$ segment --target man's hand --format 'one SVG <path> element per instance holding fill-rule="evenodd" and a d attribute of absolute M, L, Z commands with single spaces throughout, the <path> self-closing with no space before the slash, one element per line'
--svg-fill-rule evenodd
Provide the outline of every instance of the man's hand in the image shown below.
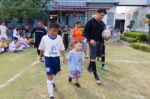
<path fill-rule="evenodd" d="M 91 45 L 96 46 L 96 41 L 92 39 L 91 38 L 90 43 Z"/>

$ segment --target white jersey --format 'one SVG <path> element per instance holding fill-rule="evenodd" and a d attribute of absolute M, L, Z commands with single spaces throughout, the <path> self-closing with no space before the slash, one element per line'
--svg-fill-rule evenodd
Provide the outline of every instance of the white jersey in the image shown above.
<path fill-rule="evenodd" d="M 65 50 L 62 38 L 61 36 L 57 35 L 56 38 L 52 38 L 51 36 L 47 35 L 43 36 L 43 37 L 40 44 L 38 49 L 40 50 L 44 50 L 44 56 L 49 57 L 59 57 L 60 55 L 60 51 L 61 51 Z"/>
<path fill-rule="evenodd" d="M 2 39 L 3 38 L 8 39 L 8 37 L 6 33 L 8 29 L 5 25 L 0 25 L 0 30 Z"/>

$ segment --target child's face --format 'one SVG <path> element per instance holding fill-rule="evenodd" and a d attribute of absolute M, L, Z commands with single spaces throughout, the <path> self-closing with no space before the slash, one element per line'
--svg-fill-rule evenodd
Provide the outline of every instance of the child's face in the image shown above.
<path fill-rule="evenodd" d="M 14 40 L 15 45 L 18 41 L 19 40 Z"/>
<path fill-rule="evenodd" d="M 76 44 L 76 48 L 75 46 L 76 50 L 80 51 L 82 48 L 82 44 Z"/>
<path fill-rule="evenodd" d="M 49 28 L 48 30 L 48 34 L 53 35 L 51 36 L 56 36 L 59 30 L 60 29 L 54 28 Z"/>

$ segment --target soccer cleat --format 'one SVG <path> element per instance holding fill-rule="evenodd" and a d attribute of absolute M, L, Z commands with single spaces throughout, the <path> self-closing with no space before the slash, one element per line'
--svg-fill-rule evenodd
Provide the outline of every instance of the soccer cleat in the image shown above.
<path fill-rule="evenodd" d="M 75 83 L 75 85 L 77 88 L 81 88 L 81 85 L 79 83 Z"/>
<path fill-rule="evenodd" d="M 52 97 L 51 95 L 50 99 L 54 99 L 53 95 Z"/>
<path fill-rule="evenodd" d="M 72 79 L 69 75 L 68 81 L 71 83 L 72 81 Z"/>
<path fill-rule="evenodd" d="M 101 69 L 105 71 L 108 71 L 108 69 L 106 65 L 104 64 L 103 63 Z"/>
<path fill-rule="evenodd" d="M 96 82 L 98 85 L 101 84 L 101 81 L 98 76 L 96 77 L 95 78 Z"/>

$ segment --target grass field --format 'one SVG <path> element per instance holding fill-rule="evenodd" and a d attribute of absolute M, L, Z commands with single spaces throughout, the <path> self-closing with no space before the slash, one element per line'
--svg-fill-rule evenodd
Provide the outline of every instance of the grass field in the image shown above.
<path fill-rule="evenodd" d="M 56 99 L 150 99 L 150 53 L 142 52 L 120 44 L 107 44 L 107 64 L 109 67 L 109 71 L 105 72 L 100 69 L 100 62 L 97 65 L 98 72 L 102 80 L 102 84 L 100 86 L 96 85 L 93 75 L 86 71 L 88 60 L 85 61 L 85 64 L 82 78 L 80 81 L 82 89 L 75 88 L 73 84 L 71 84 L 67 81 L 68 77 L 67 66 L 62 64 L 62 71 L 57 75 L 56 79 L 57 89 L 58 89 L 55 93 Z M 44 64 L 36 62 L 37 60 L 36 50 L 31 48 L 24 51 L 20 53 L 5 53 L 0 55 L 0 99 L 49 99 L 48 96 L 46 84 L 46 77 L 44 69 Z"/>

